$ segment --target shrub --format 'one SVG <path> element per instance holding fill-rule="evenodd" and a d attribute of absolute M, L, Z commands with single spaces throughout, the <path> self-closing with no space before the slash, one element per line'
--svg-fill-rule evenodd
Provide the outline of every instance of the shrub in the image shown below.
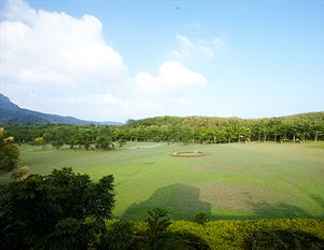
<path fill-rule="evenodd" d="M 184 233 L 188 232 L 197 236 L 207 242 L 212 249 L 247 249 L 247 242 L 249 242 L 253 234 L 262 231 L 278 231 L 276 230 L 299 232 L 303 232 L 307 234 L 312 235 L 316 238 L 324 240 L 324 220 L 318 219 L 269 219 L 263 220 L 226 220 L 210 221 L 203 226 L 197 223 L 188 221 L 175 221 L 169 226 L 168 231 L 176 233 Z"/>
<path fill-rule="evenodd" d="M 107 233 L 101 235 L 99 244 L 97 247 L 98 250 L 103 250 L 107 249 L 114 250 L 125 250 L 130 249 L 133 244 L 134 244 L 135 236 L 133 225 L 133 224 L 127 221 L 119 220 L 115 222 L 114 222 L 110 225 L 107 226 Z"/>
<path fill-rule="evenodd" d="M 266 250 L 287 249 L 310 249 L 317 250 L 324 249 L 324 240 L 321 239 L 311 234 L 300 231 L 278 230 L 273 231 L 257 231 L 250 237 L 246 241 L 246 249 L 257 250 Z"/>
<path fill-rule="evenodd" d="M 0 142 L 0 170 L 9 171 L 10 171 L 18 166 L 19 158 L 19 152 L 18 147 L 11 142 L 4 142 L 3 140 L 2 145 Z"/>
<path fill-rule="evenodd" d="M 203 212 L 201 212 L 197 213 L 194 217 L 194 221 L 199 224 L 203 224 L 202 225 L 208 222 L 209 218 L 209 215 L 207 213 Z"/>
<path fill-rule="evenodd" d="M 111 211 L 114 203 L 113 184 L 113 176 L 107 176 L 100 179 L 98 183 L 93 183 L 90 179 L 88 175 L 75 174 L 71 169 L 63 169 L 61 170 L 55 170 L 48 176 L 33 175 L 21 181 L 10 183 L 0 189 L 0 249 L 6 249 L 5 246 L 11 246 L 10 249 L 32 249 L 44 242 L 49 238 L 55 239 L 55 246 L 62 246 L 56 249 L 65 249 L 62 240 L 66 237 L 67 250 L 70 243 L 74 244 L 76 238 L 82 235 L 82 239 L 89 239 L 106 228 L 100 226 L 104 219 L 111 218 Z M 17 248 L 13 247 L 17 242 L 17 238 L 19 242 Z M 95 222 L 90 221 L 93 216 Z M 67 240 L 72 240 L 69 244 Z"/>
<path fill-rule="evenodd" d="M 162 240 L 166 233 L 167 229 L 171 223 L 169 216 L 168 218 L 168 213 L 165 209 L 156 208 L 149 211 L 148 212 L 148 216 L 145 221 L 147 223 L 148 227 L 147 232 L 146 230 L 146 235 L 148 239 L 149 244 L 152 249 L 158 249 L 159 243 L 160 245 L 160 240 Z"/>

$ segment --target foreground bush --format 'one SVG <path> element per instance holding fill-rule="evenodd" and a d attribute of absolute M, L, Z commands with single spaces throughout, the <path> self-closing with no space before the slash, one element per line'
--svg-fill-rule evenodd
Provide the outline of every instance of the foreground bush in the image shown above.
<path fill-rule="evenodd" d="M 299 250 L 306 249 L 319 250 L 324 249 L 324 240 L 317 237 L 311 234 L 300 231 L 276 230 L 274 231 L 259 231 L 255 233 L 249 238 L 246 241 L 247 245 L 247 249 L 258 250 L 266 250 L 287 249 L 294 249 Z"/>
<path fill-rule="evenodd" d="M 64 169 L 60 170 L 55 170 L 48 176 L 32 175 L 18 182 L 14 182 L 0 188 L 0 249 L 41 249 L 44 245 L 48 246 L 44 249 L 69 249 L 76 244 L 80 244 L 74 249 L 88 249 L 91 238 L 95 238 L 96 234 L 103 233 L 105 226 L 99 227 L 100 224 L 104 225 L 104 220 L 109 219 L 114 202 L 113 185 L 113 177 L 109 176 L 101 178 L 98 183 L 92 182 L 88 175 L 82 175 L 73 173 L 71 169 Z"/>
<path fill-rule="evenodd" d="M 295 234 L 292 232 L 299 232 L 304 233 L 306 241 L 313 242 L 315 239 L 324 240 L 324 220 L 308 219 L 268 219 L 266 220 L 246 220 L 242 221 L 238 220 L 232 221 L 212 221 L 202 225 L 193 222 L 185 221 L 175 221 L 169 228 L 170 231 L 180 233 L 189 232 L 199 237 L 207 242 L 211 249 L 252 249 L 251 244 L 257 239 L 255 247 L 257 247 L 262 244 L 257 237 L 260 232 L 279 231 L 284 231 L 287 235 L 291 235 L 291 239 L 295 240 L 294 237 L 299 237 L 300 234 Z M 287 249 L 285 248 L 268 248 L 271 249 Z M 269 239 L 268 244 L 272 247 L 271 242 Z M 313 249 L 311 248 L 299 248 L 302 249 Z M 289 249 L 299 249 L 297 248 L 286 248 Z M 261 248 L 253 248 L 256 249 L 263 249 Z M 324 249 L 323 247 L 318 249 Z"/>
<path fill-rule="evenodd" d="M 113 221 L 107 224 L 107 233 L 102 235 L 98 249 L 103 250 L 103 249 L 116 250 L 126 250 L 130 249 L 135 250 L 171 250 L 169 249 L 180 250 L 189 249 L 196 250 L 209 250 L 210 248 L 207 242 L 198 236 L 190 232 L 174 232 L 169 230 L 169 226 L 172 224 L 169 218 L 166 210 L 157 208 L 149 211 L 146 218 L 143 222 L 138 222 L 134 223 L 127 221 Z"/>

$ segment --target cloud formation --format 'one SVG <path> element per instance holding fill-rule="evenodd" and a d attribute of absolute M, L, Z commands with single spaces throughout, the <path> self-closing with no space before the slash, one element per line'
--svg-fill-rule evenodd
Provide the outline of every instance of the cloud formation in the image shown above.
<path fill-rule="evenodd" d="M 192 87 L 201 87 L 206 85 L 208 81 L 204 76 L 187 68 L 182 64 L 176 61 L 168 61 L 163 63 L 160 67 L 158 72 L 156 75 L 146 72 L 141 72 L 136 75 L 135 80 L 137 87 L 146 92 L 156 92 L 160 93 L 163 91 L 175 91 L 180 89 L 184 89 Z"/>
<path fill-rule="evenodd" d="M 142 71 L 129 76 L 127 66 L 120 52 L 115 49 L 105 40 L 101 21 L 96 17 L 89 15 L 84 15 L 78 18 L 63 12 L 55 12 L 35 9 L 22 0 L 8 0 L 5 9 L 1 12 L 0 27 L 0 91 L 8 95 L 16 102 L 22 106 L 45 112 L 57 113 L 65 115 L 72 115 L 84 119 L 114 120 L 163 114 L 169 111 L 165 107 L 176 106 L 181 112 L 181 105 L 188 105 L 189 101 L 183 95 L 191 89 L 204 87 L 208 82 L 205 76 L 187 67 L 184 59 L 193 55 L 213 56 L 213 51 L 209 45 L 204 47 L 203 43 L 195 44 L 188 37 L 178 35 L 176 39 L 177 43 L 176 49 L 172 52 L 170 58 L 161 63 L 156 73 Z"/>
<path fill-rule="evenodd" d="M 26 3 L 21 0 L 10 0 L 4 12 L 5 21 L 0 22 L 1 45 L 0 50 L 1 59 L 0 68 L 0 76 L 16 82 L 28 84 L 79 84 L 87 80 L 98 81 L 119 81 L 127 68 L 120 54 L 106 43 L 103 37 L 101 22 L 95 16 L 85 15 L 80 18 L 75 18 L 62 12 L 50 12 L 42 10 L 37 11 L 33 9 Z"/>
<path fill-rule="evenodd" d="M 223 41 L 219 38 L 214 38 L 209 40 L 197 39 L 191 39 L 184 35 L 178 34 L 176 37 L 176 47 L 171 53 L 170 57 L 177 60 L 184 62 L 210 62 L 215 59 L 216 54 L 217 50 L 224 46 Z"/>

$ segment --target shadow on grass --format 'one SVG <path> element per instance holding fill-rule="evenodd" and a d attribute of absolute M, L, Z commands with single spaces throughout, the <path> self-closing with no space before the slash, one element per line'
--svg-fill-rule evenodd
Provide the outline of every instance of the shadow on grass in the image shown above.
<path fill-rule="evenodd" d="M 191 219 L 198 212 L 202 212 L 210 214 L 211 210 L 211 206 L 210 203 L 199 200 L 200 190 L 199 188 L 187 185 L 181 184 L 173 184 L 159 189 L 154 192 L 150 198 L 140 203 L 135 203 L 130 206 L 123 215 L 123 219 L 141 219 L 145 217 L 149 209 L 160 207 L 168 210 L 171 219 Z"/>
<path fill-rule="evenodd" d="M 200 188 L 182 184 L 173 184 L 156 190 L 149 199 L 139 203 L 133 203 L 125 212 L 122 217 L 124 219 L 142 219 L 146 217 L 147 211 L 157 207 L 167 209 L 171 219 L 179 220 L 180 219 L 192 220 L 198 212 L 204 212 L 208 216 L 210 220 L 227 220 L 237 219 L 241 220 L 248 219 L 259 219 L 282 218 L 305 218 L 324 219 L 324 199 L 322 197 L 315 195 L 310 196 L 323 210 L 322 214 L 318 216 L 314 216 L 303 209 L 297 206 L 283 202 L 279 203 L 272 203 L 264 201 L 256 202 L 249 200 L 248 204 L 251 209 L 252 215 L 226 215 L 222 214 L 218 215 L 211 215 L 211 204 L 205 201 L 201 201 L 199 198 L 200 192 Z"/>
<path fill-rule="evenodd" d="M 312 195 L 310 196 L 312 200 L 313 199 L 323 210 L 324 212 L 324 199 L 318 195 Z M 324 215 L 323 216 L 324 218 Z"/>
<path fill-rule="evenodd" d="M 210 218 L 215 220 L 226 219 L 224 220 L 230 219 L 228 220 L 235 219 L 241 220 L 248 219 L 253 219 L 286 218 L 315 218 L 310 214 L 308 213 L 300 207 L 284 203 L 273 204 L 263 201 L 261 202 L 250 202 L 249 205 L 253 214 L 251 215 L 215 215 Z"/>
<path fill-rule="evenodd" d="M 297 206 L 284 203 L 272 204 L 262 201 L 264 202 L 260 202 L 252 204 L 253 210 L 256 216 L 256 217 L 260 218 L 306 218 L 311 217 L 311 215 L 301 208 Z"/>

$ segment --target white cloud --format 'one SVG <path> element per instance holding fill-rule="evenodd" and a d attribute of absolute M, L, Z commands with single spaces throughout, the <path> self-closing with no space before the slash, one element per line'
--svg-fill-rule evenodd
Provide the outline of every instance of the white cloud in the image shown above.
<path fill-rule="evenodd" d="M 190 111 L 189 106 L 193 105 L 188 95 L 190 91 L 204 87 L 208 82 L 205 76 L 186 66 L 186 60 L 197 55 L 210 58 L 214 56 L 214 51 L 210 43 L 193 41 L 186 37 L 178 35 L 176 48 L 168 59 L 161 63 L 156 73 L 144 71 L 128 76 L 127 67 L 120 53 L 109 45 L 103 36 L 102 23 L 95 16 L 85 15 L 79 18 L 71 16 L 66 13 L 34 9 L 22 0 L 9 0 L 1 16 L 0 23 L 0 92 L 6 94 L 16 102 L 24 107 L 44 112 L 75 116 L 83 119 L 96 120 L 125 120 L 129 118 L 167 114 L 172 110 L 173 114 L 184 114 L 185 108 Z"/>
<path fill-rule="evenodd" d="M 215 59 L 217 50 L 224 46 L 223 41 L 219 38 L 215 38 L 207 40 L 201 39 L 192 39 L 186 36 L 182 35 L 176 35 L 176 48 L 171 52 L 170 57 L 176 60 L 187 62 L 209 62 Z"/>
<path fill-rule="evenodd" d="M 85 82 L 91 78 L 92 82 L 99 81 L 119 81 L 124 75 L 126 67 L 120 54 L 106 43 L 103 37 L 101 22 L 95 16 L 85 15 L 80 18 L 75 18 L 62 12 L 50 12 L 42 10 L 34 10 L 26 3 L 21 0 L 10 0 L 3 14 L 5 20 L 0 23 L 0 33 L 1 37 L 0 52 L 0 76 L 5 77 L 10 80 L 24 84 L 79 84 Z"/>
<path fill-rule="evenodd" d="M 164 91 L 175 91 L 181 89 L 186 89 L 192 87 L 201 87 L 206 85 L 208 81 L 204 76 L 187 68 L 182 64 L 176 61 L 167 61 L 160 66 L 159 71 L 156 75 L 146 72 L 141 72 L 136 75 L 135 80 L 137 87 L 141 90 L 145 92 L 156 92 L 160 93 Z"/>

